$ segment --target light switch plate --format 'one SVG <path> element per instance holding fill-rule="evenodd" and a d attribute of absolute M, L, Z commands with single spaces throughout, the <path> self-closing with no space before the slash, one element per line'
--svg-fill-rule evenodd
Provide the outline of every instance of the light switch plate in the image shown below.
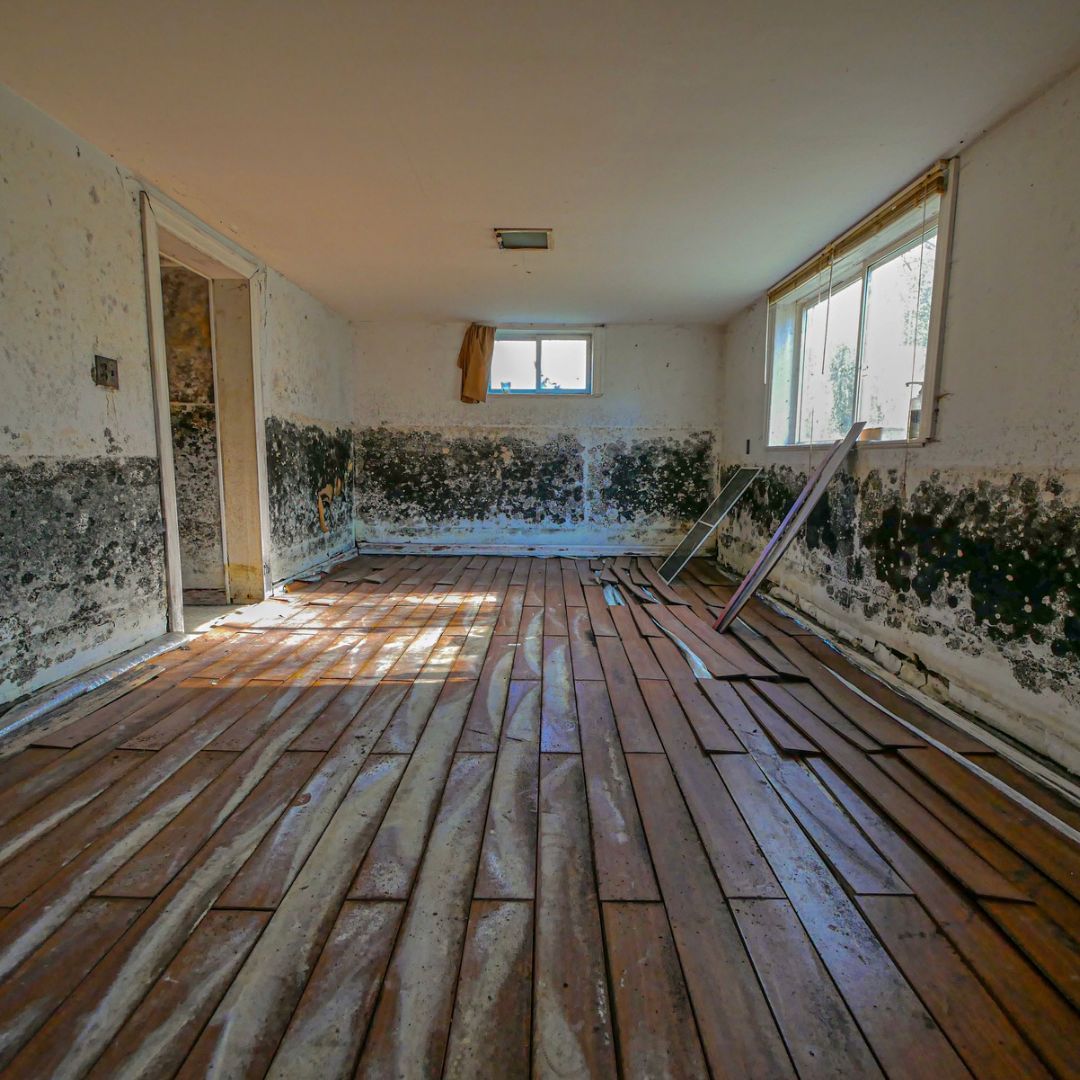
<path fill-rule="evenodd" d="M 118 389 L 119 385 L 118 372 L 118 362 L 114 359 L 99 355 L 95 355 L 92 373 L 93 380 L 96 385 L 108 389 Z"/>

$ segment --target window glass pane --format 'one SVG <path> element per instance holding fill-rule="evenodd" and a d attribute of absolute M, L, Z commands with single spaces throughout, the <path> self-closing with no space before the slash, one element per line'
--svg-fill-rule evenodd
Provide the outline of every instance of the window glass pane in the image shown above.
<path fill-rule="evenodd" d="M 858 416 L 867 423 L 864 438 L 888 440 L 918 437 L 922 403 L 922 383 L 925 371 L 937 235 L 932 235 L 869 270 Z"/>
<path fill-rule="evenodd" d="M 830 297 L 809 305 L 803 310 L 799 376 L 799 404 L 795 440 L 800 443 L 830 441 L 842 436 L 852 423 L 862 283 L 860 278 L 834 292 Z"/>
<path fill-rule="evenodd" d="M 554 339 L 544 339 L 541 343 L 541 388 L 548 390 L 586 390 L 588 385 L 587 374 L 587 342 L 582 339 Z"/>
<path fill-rule="evenodd" d="M 536 342 L 532 340 L 502 340 L 496 339 L 491 364 L 489 389 L 493 391 L 506 390 L 536 390 Z"/>

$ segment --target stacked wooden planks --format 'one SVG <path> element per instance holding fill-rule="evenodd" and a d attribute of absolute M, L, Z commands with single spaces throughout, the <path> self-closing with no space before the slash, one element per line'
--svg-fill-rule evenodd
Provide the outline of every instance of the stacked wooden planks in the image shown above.
<path fill-rule="evenodd" d="M 1077 812 L 987 749 L 849 665 L 805 630 L 753 601 L 732 634 L 716 635 L 710 621 L 729 589 L 699 560 L 668 587 L 650 560 L 395 556 L 358 558 L 155 659 L 153 677 L 84 701 L 35 733 L 35 743 L 0 760 L 0 1064 L 10 1076 L 634 1076 L 1074 1076 L 1080 1039 L 1080 850 L 1066 837 L 938 747 L 947 746 L 1077 826 Z"/>

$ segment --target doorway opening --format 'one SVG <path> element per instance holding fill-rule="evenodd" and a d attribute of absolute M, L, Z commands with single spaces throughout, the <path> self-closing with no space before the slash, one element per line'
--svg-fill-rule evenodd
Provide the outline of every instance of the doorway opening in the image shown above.
<path fill-rule="evenodd" d="M 169 407 L 179 533 L 181 579 L 185 612 L 192 607 L 223 607 L 232 603 L 225 568 L 225 543 L 212 322 L 211 281 L 164 254 L 160 258 L 164 329 L 169 390 Z M 189 626 L 192 620 L 186 613 L 185 624 Z"/>
<path fill-rule="evenodd" d="M 259 268 L 164 202 L 143 194 L 143 215 L 155 404 L 165 538 L 169 631 L 206 626 L 218 609 L 261 601 L 269 594 L 269 518 L 257 327 L 251 308 L 262 284 Z"/>

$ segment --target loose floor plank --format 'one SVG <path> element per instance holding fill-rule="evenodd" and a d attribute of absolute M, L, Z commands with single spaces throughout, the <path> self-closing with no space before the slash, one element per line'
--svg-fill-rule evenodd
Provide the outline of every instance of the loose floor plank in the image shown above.
<path fill-rule="evenodd" d="M 716 680 L 706 680 L 702 682 L 678 680 L 671 683 L 672 688 L 703 749 L 709 753 L 745 753 L 745 748 L 701 688 L 708 682 L 730 689 L 729 685 Z"/>
<path fill-rule="evenodd" d="M 714 758 L 717 768 L 771 864 L 824 963 L 887 1074 L 914 1075 L 927 1069 L 937 1076 L 967 1077 L 966 1069 L 876 938 L 799 828 L 757 766 L 750 758 L 727 755 Z"/>
<path fill-rule="evenodd" d="M 645 639 L 638 631 L 629 607 L 621 606 L 609 609 L 613 620 L 618 630 L 622 645 L 635 676 L 639 679 L 654 679 L 663 678 L 664 674 Z"/>
<path fill-rule="evenodd" d="M 493 636 L 466 719 L 459 746 L 461 752 L 494 752 L 498 747 L 512 671 L 515 665 L 515 656 L 518 645 L 512 637 Z"/>
<path fill-rule="evenodd" d="M 798 755 L 814 754 L 818 752 L 818 747 L 780 715 L 766 700 L 747 685 L 733 688 L 760 727 L 766 731 L 771 739 L 780 749 L 789 754 Z"/>
<path fill-rule="evenodd" d="M 662 747 L 621 642 L 617 639 L 597 637 L 597 647 L 606 683 L 624 751 L 628 753 L 662 753 Z"/>
<path fill-rule="evenodd" d="M 844 1075 L 935 1071 L 994 1076 L 1068 1075 L 1073 1067 L 1080 963 L 1080 903 L 1047 871 L 1070 872 L 1047 824 L 948 771 L 905 720 L 1071 818 L 1055 795 L 848 663 L 804 627 L 754 600 L 734 634 L 712 637 L 711 616 L 732 592 L 706 560 L 694 560 L 668 589 L 657 586 L 654 559 L 583 560 L 414 555 L 352 559 L 291 595 L 258 605 L 155 662 L 156 675 L 111 701 L 107 690 L 66 710 L 63 729 L 24 734 L 56 745 L 0 747 L 0 1054 L 11 1076 L 173 1074 L 258 1076 L 461 1075 Z M 387 770 L 367 811 L 352 788 L 375 769 Z M 698 666 L 657 624 L 642 599 L 708 663 Z M 613 618 L 601 580 L 626 600 Z"/>
<path fill-rule="evenodd" d="M 400 901 L 345 902 L 329 936 L 266 1075 L 273 1080 L 291 1080 L 303 1076 L 316 1076 L 328 1080 L 344 1079 L 352 1075 L 354 1064 L 374 1008 L 404 907 Z"/>
<path fill-rule="evenodd" d="M 452 759 L 469 704 L 474 684 L 450 681 L 445 684 L 443 694 L 408 764 L 390 807 L 349 892 L 349 899 L 407 899 L 451 765 Z"/>
<path fill-rule="evenodd" d="M 405 764 L 398 755 L 368 759 L 345 799 L 288 892 L 179 1071 L 178 1077 L 203 1076 L 214 1060 L 228 1060 L 235 1071 L 259 1076 L 266 1071 L 337 917 L 352 875 L 377 828 L 380 818 L 402 774 Z"/>
<path fill-rule="evenodd" d="M 1049 1075 L 996 1003 L 917 901 L 909 897 L 859 897 L 859 906 L 899 966 L 976 1077 L 996 1078 L 1045 1077 Z"/>
<path fill-rule="evenodd" d="M 619 1054 L 624 1077 L 708 1077 L 708 1072 L 688 995 L 663 904 L 657 903 L 610 903 L 603 903 L 603 917 L 611 976 Z"/>
<path fill-rule="evenodd" d="M 544 656 L 541 717 L 541 749 L 545 752 L 579 753 L 580 749 L 577 708 L 575 697 L 569 645 L 567 637 L 544 637 Z"/>
<path fill-rule="evenodd" d="M 673 934 L 709 1066 L 715 1075 L 767 1079 L 795 1076 L 788 1054 L 705 854 L 668 762 L 660 755 L 630 755 L 628 763 Z"/>
<path fill-rule="evenodd" d="M 936 749 L 928 748 L 920 751 L 902 751 L 900 756 L 989 829 L 1010 845 L 1075 898 L 1080 898 L 1080 848 L 1054 829 L 1043 827 L 1034 814 L 955 761 Z"/>
<path fill-rule="evenodd" d="M 506 708 L 506 717 L 493 780 L 490 803 L 474 896 L 486 899 L 532 899 L 535 894 L 535 874 L 539 776 L 540 684 L 531 681 L 511 683 Z"/>
<path fill-rule="evenodd" d="M 957 889 L 903 835 L 886 823 L 878 812 L 839 773 L 831 764 L 819 758 L 810 760 L 810 765 L 877 847 L 912 888 L 920 902 L 1053 1072 L 1067 1076 L 1075 1071 L 1075 1038 L 1076 1014 L 1046 980 L 1030 966 L 984 915 L 966 903 Z"/>
<path fill-rule="evenodd" d="M 801 1078 L 875 1078 L 883 1075 L 856 1022 L 821 961 L 789 901 L 775 899 L 735 900 L 730 903 L 738 926 L 792 1058 Z"/>
<path fill-rule="evenodd" d="M 449 1080 L 493 1080 L 528 1075 L 529 1067 L 533 928 L 533 905 L 529 902 L 474 900 L 470 914 L 443 1074 Z"/>
<path fill-rule="evenodd" d="M 693 818 L 701 834 L 702 842 L 727 897 L 783 897 L 783 893 L 772 870 L 746 825 L 710 760 L 702 751 L 669 686 L 660 681 L 647 681 L 642 687 L 670 762 Z"/>
<path fill-rule="evenodd" d="M 471 893 L 477 865 L 494 762 L 490 753 L 456 756 L 424 861 L 408 906 L 384 982 L 382 993 L 359 1061 L 358 1073 L 366 1077 L 437 1076 L 441 1074 L 451 1022 L 455 987 L 469 918 Z"/>
<path fill-rule="evenodd" d="M 98 1080 L 151 1075 L 172 1075 L 180 1066 L 202 1028 L 245 959 L 270 916 L 262 912 L 211 912 L 204 918 L 87 1075 Z"/>
<path fill-rule="evenodd" d="M 609 609 L 601 586 L 595 584 L 582 586 L 594 634 L 598 637 L 617 637 L 618 633 L 611 618 Z"/>
<path fill-rule="evenodd" d="M 646 901 L 660 899 L 606 688 L 602 683 L 578 682 L 576 688 L 581 724 L 582 749 L 599 895 L 601 900 Z"/>
<path fill-rule="evenodd" d="M 532 1056 L 532 1075 L 537 1078 L 576 1075 L 601 1078 L 617 1076 L 599 911 L 590 845 L 584 776 L 580 757 L 573 755 L 543 755 L 541 764 L 539 863 L 536 927 Z"/>

